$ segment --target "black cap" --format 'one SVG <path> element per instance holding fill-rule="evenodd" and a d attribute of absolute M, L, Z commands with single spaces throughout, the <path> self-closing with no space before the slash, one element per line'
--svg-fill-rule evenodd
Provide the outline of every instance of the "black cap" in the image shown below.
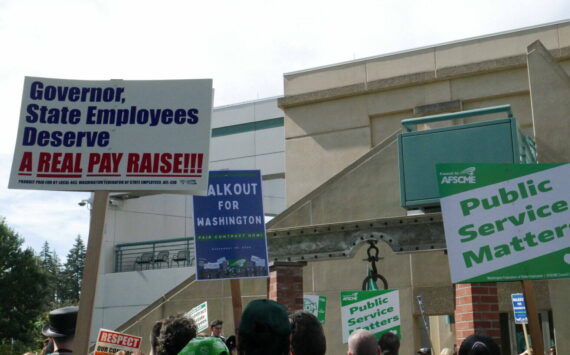
<path fill-rule="evenodd" d="M 47 337 L 58 338 L 73 336 L 75 332 L 78 310 L 78 306 L 73 306 L 71 307 L 67 307 L 61 308 L 54 310 L 49 313 L 49 323 L 44 326 L 42 330 L 42 334 Z"/>
<path fill-rule="evenodd" d="M 232 335 L 227 338 L 225 343 L 228 348 L 230 351 L 237 348 L 236 338 L 235 335 Z"/>
<path fill-rule="evenodd" d="M 264 332 L 276 335 L 290 335 L 290 324 L 286 308 L 284 305 L 274 301 L 266 299 L 262 299 L 260 300 L 255 300 L 249 303 L 243 312 L 238 330 L 239 334 L 248 334 L 255 335 Z"/>

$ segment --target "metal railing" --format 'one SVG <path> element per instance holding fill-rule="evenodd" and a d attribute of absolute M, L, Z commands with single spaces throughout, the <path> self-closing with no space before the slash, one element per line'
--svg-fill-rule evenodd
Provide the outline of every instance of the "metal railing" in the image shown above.
<path fill-rule="evenodd" d="M 191 266 L 194 265 L 195 260 L 194 243 L 194 237 L 181 238 L 151 241 L 145 242 L 138 242 L 118 244 L 115 247 L 115 272 L 123 272 Z"/>
<path fill-rule="evenodd" d="M 510 105 L 501 105 L 492 107 L 469 110 L 428 116 L 405 119 L 400 122 L 405 128 L 407 132 L 416 131 L 415 126 L 419 124 L 438 122 L 442 121 L 466 118 L 477 116 L 488 115 L 498 113 L 507 113 L 508 118 L 513 117 Z"/>

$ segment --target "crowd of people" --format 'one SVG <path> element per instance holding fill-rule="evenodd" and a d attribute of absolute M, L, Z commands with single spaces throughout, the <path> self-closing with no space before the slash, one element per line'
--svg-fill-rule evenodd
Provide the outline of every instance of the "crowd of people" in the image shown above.
<path fill-rule="evenodd" d="M 210 323 L 209 334 L 197 332 L 197 325 L 193 319 L 183 316 L 172 316 L 156 322 L 151 329 L 150 338 L 150 355 L 325 355 L 327 350 L 326 339 L 322 325 L 314 315 L 305 311 L 287 312 L 286 306 L 271 300 L 263 299 L 250 302 L 243 312 L 236 334 L 226 338 L 222 335 L 223 323 L 220 319 Z M 49 320 L 42 330 L 43 335 L 47 337 L 41 355 L 74 355 L 73 345 L 78 311 L 78 307 L 65 307 L 49 312 Z M 394 333 L 384 333 L 378 341 L 373 333 L 364 329 L 359 329 L 349 334 L 347 355 L 399 355 L 400 338 Z M 475 334 L 466 338 L 457 351 L 446 348 L 439 355 L 500 355 L 500 349 L 493 339 L 485 335 Z M 432 355 L 430 348 L 422 348 L 416 353 L 420 355 Z M 129 355 L 122 350 L 114 355 Z M 139 350 L 135 355 L 144 355 Z"/>

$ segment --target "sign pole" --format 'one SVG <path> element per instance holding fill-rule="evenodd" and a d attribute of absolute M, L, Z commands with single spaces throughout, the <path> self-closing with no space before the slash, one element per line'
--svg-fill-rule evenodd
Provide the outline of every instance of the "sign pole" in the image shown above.
<path fill-rule="evenodd" d="M 421 315 L 428 340 L 430 348 L 433 354 L 433 347 L 431 339 L 431 333 L 427 318 L 424 309 L 423 305 L 422 296 L 418 294 L 417 299 Z"/>
<path fill-rule="evenodd" d="M 89 341 L 94 305 L 98 274 L 106 211 L 107 210 L 109 191 L 95 191 L 94 198 L 92 206 L 88 241 L 85 264 L 83 272 L 79 309 L 76 331 L 74 339 L 74 353 L 81 354 L 88 354 Z"/>
<path fill-rule="evenodd" d="M 533 281 L 528 280 L 521 281 L 528 314 L 528 322 L 530 330 L 530 334 L 532 343 L 533 354 L 544 354 L 544 349 L 539 323 Z"/>
<path fill-rule="evenodd" d="M 237 333 L 242 312 L 242 303 L 241 296 L 240 279 L 231 279 L 230 282 L 232 298 L 233 314 L 234 323 L 234 327 Z"/>
<path fill-rule="evenodd" d="M 525 343 L 525 350 L 529 350 L 530 346 L 529 344 L 528 333 L 527 329 L 526 324 L 522 323 L 524 337 Z"/>

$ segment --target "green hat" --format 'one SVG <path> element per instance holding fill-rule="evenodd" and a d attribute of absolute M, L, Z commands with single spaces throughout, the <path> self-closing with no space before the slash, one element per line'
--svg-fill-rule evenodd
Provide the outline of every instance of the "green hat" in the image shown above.
<path fill-rule="evenodd" d="M 267 333 L 277 335 L 286 335 L 290 334 L 290 324 L 285 306 L 280 303 L 266 299 L 251 301 L 243 312 L 238 330 L 240 334 L 249 334 L 253 335 Z"/>
<path fill-rule="evenodd" d="M 177 355 L 229 355 L 229 350 L 221 339 L 216 337 L 198 337 L 191 340 Z"/>

